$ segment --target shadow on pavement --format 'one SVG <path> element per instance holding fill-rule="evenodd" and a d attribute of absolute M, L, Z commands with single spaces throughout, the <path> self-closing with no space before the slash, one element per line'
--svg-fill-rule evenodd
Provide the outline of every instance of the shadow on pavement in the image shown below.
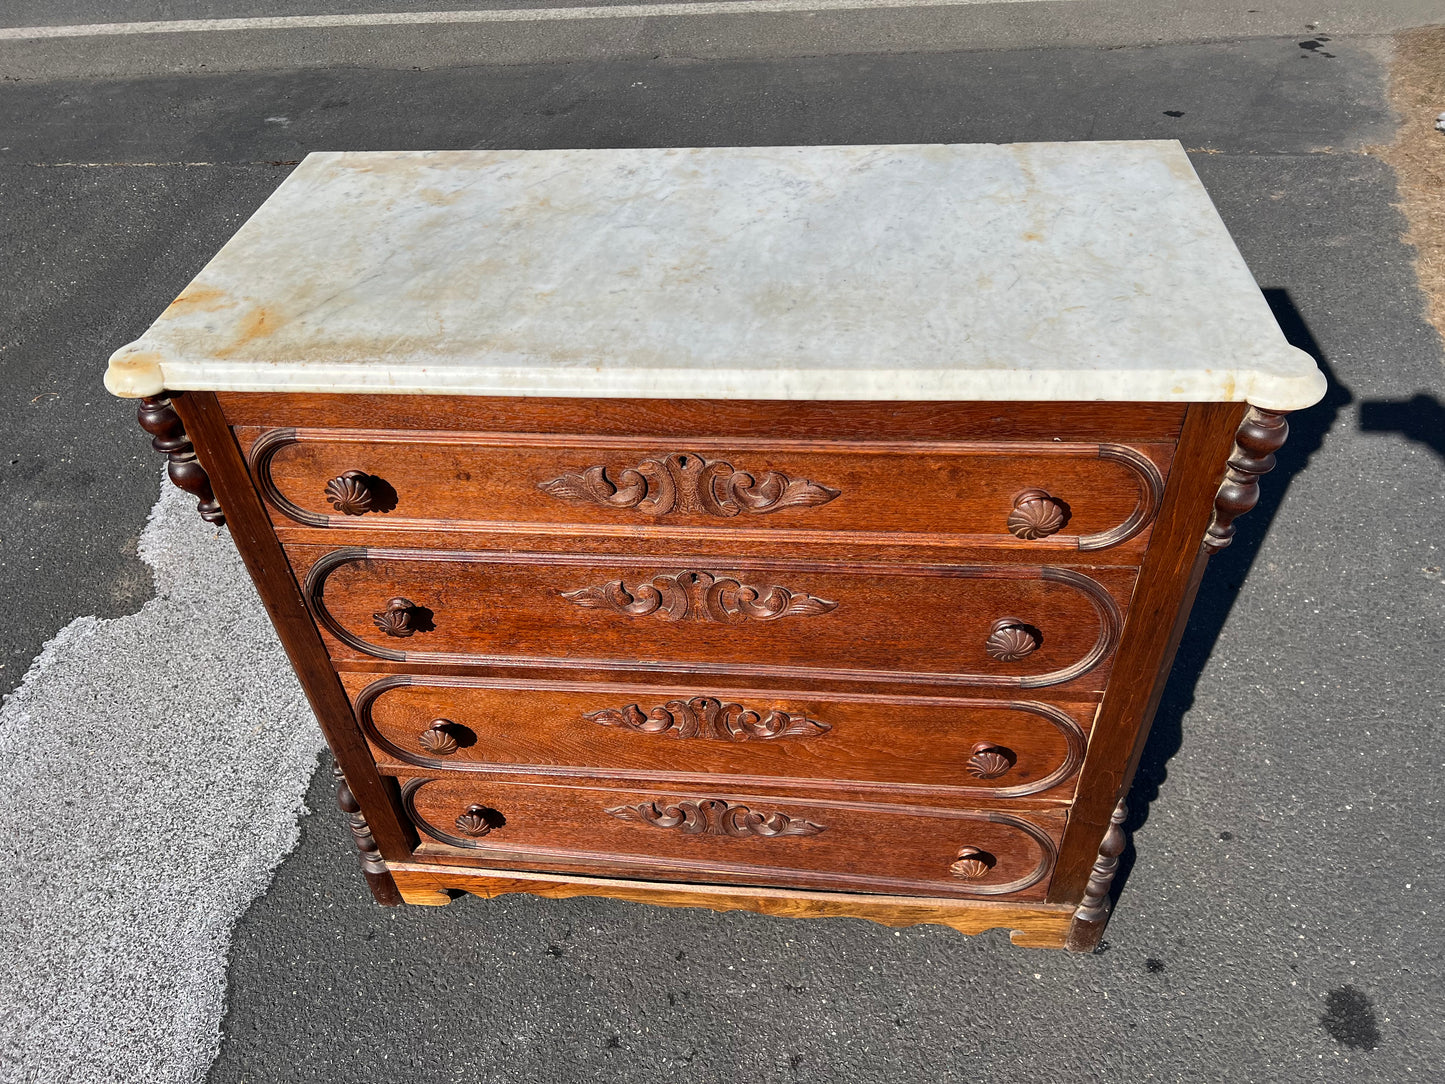
<path fill-rule="evenodd" d="M 1408 439 L 1426 445 L 1438 458 L 1445 459 L 1445 406 L 1433 395 L 1419 393 L 1408 400 L 1366 400 L 1359 404 L 1359 429 L 1364 432 L 1399 432 Z"/>
<path fill-rule="evenodd" d="M 1129 816 L 1125 824 L 1130 842 L 1121 858 L 1111 894 L 1116 901 L 1126 884 L 1135 859 L 1132 836 L 1148 820 L 1148 812 L 1168 774 L 1168 763 L 1183 744 L 1183 718 L 1193 706 L 1196 685 L 1281 503 L 1289 482 L 1306 467 L 1345 406 L 1355 401 L 1351 391 L 1340 382 L 1286 289 L 1264 288 L 1263 293 L 1288 342 L 1312 355 L 1329 382 L 1321 402 L 1289 417 L 1289 437 L 1276 455 L 1277 467 L 1261 481 L 1258 505 L 1234 522 L 1237 529 L 1231 545 L 1213 557 L 1208 565 L 1128 798 Z"/>

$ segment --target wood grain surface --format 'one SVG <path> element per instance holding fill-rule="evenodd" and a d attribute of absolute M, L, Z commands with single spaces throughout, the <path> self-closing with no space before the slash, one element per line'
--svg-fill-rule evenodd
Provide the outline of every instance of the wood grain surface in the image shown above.
<path fill-rule="evenodd" d="M 1133 570 L 930 565 L 841 563 L 674 557 L 609 558 L 575 555 L 290 547 L 311 608 L 330 635 L 338 658 L 646 671 L 764 674 L 783 677 L 1031 688 L 1073 683 L 1083 690 L 1102 689 L 1120 618 L 1133 586 Z M 1033 629 L 1038 649 L 1013 662 L 989 654 L 989 639 L 1001 618 Z M 391 635 L 377 624 L 393 598 L 408 602 L 418 615 L 411 633 Z"/>
<path fill-rule="evenodd" d="M 1129 543 L 1141 551 L 1162 492 L 1172 446 L 1050 442 L 786 441 L 742 438 L 660 442 L 653 439 L 451 432 L 247 428 L 236 431 L 278 526 L 301 524 L 365 532 L 361 541 L 383 539 L 389 529 L 478 530 L 620 537 L 635 536 L 741 544 L 751 540 L 1000 547 L 1036 550 L 1042 560 Z M 1056 511 L 1048 533 L 1021 540 L 1009 527 L 1021 494 L 1031 491 L 1045 494 L 1035 505 Z"/>
<path fill-rule="evenodd" d="M 228 528 L 321 727 L 383 858 L 393 861 L 408 857 L 416 837 L 401 816 L 391 783 L 384 780 L 377 771 L 365 738 L 354 718 L 348 697 L 333 669 L 282 549 L 213 393 L 189 392 L 171 397 L 225 513 Z"/>
<path fill-rule="evenodd" d="M 221 392 L 216 394 L 235 426 L 343 428 L 385 430 L 444 430 L 663 437 L 778 438 L 1099 441 L 1134 443 L 1171 443 L 1179 436 L 1186 404 L 1103 402 L 913 402 L 582 399 L 500 397 Z"/>
<path fill-rule="evenodd" d="M 1050 896 L 1052 902 L 1080 902 L 1115 806 L 1126 794 L 1166 682 L 1204 565 L 1203 541 L 1214 510 L 1214 500 L 1234 444 L 1235 431 L 1247 408 L 1242 404 L 1191 404 L 1169 482 L 1121 640 L 1111 680 L 1096 721 Z"/>
<path fill-rule="evenodd" d="M 405 901 L 412 904 L 438 906 L 451 902 L 450 892 L 467 892 L 487 900 L 518 892 L 555 899 L 595 896 L 662 906 L 706 908 L 718 912 L 745 910 L 776 917 L 805 918 L 860 918 L 894 928 L 926 924 L 945 925 L 970 936 L 992 929 L 1008 929 L 1014 945 L 1043 948 L 1062 948 L 1073 912 L 1071 907 L 807 891 L 776 888 L 743 888 L 629 880 L 490 869 L 465 870 L 426 863 L 410 863 L 393 867 L 392 873 Z"/>
<path fill-rule="evenodd" d="M 644 872 L 673 879 L 967 897 L 1002 895 L 1041 899 L 1054 861 L 1054 841 L 1061 817 L 1046 810 L 1012 813 L 841 801 L 822 796 L 788 798 L 727 790 L 662 791 L 650 789 L 608 789 L 565 783 L 520 783 L 504 777 L 438 772 L 401 780 L 402 799 L 425 841 L 417 853 L 447 854 L 466 861 L 505 866 L 519 863 L 552 868 L 567 862 L 588 871 Z M 981 851 L 988 868 L 975 877 L 954 869 L 963 850 Z"/>
<path fill-rule="evenodd" d="M 377 757 L 386 769 L 400 774 L 420 768 L 533 772 L 539 770 L 608 779 L 656 780 L 665 785 L 716 786 L 761 784 L 810 789 L 825 787 L 904 792 L 925 800 L 977 801 L 981 798 L 1070 799 L 1096 705 L 791 691 L 564 682 L 520 683 L 494 678 L 424 678 L 408 675 L 383 677 L 354 673 L 342 675 Z"/>
<path fill-rule="evenodd" d="M 175 405 L 345 773 L 360 816 L 404 899 L 441 903 L 443 890 L 602 896 L 778 914 L 851 914 L 900 925 L 934 920 L 970 932 L 1005 925 L 1020 943 L 1090 948 L 1102 930 L 1115 839 L 1099 853 L 1111 815 L 1130 782 L 1204 566 L 1201 545 L 1244 409 L 1240 404 L 809 403 L 187 393 Z M 1074 920 L 1092 870 L 1096 887 L 1085 920 Z M 967 902 L 1000 893 L 1022 906 Z"/>

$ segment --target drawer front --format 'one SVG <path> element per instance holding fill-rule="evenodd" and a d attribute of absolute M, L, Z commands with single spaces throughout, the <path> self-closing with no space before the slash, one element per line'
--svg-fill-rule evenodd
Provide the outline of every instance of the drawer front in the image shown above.
<path fill-rule="evenodd" d="M 388 676 L 376 680 L 345 674 L 361 723 L 380 762 L 396 770 L 437 769 L 535 772 L 655 780 L 667 785 L 833 787 L 966 799 L 1019 797 L 1046 794 L 1067 799 L 1083 756 L 1093 706 L 933 697 L 856 696 L 752 690 L 705 690 L 608 684 L 520 682 L 494 678 Z"/>
<path fill-rule="evenodd" d="M 1090 689 L 1102 688 L 1104 663 L 1114 646 L 1135 573 L 1132 569 L 1073 570 L 1047 567 L 880 564 L 612 557 L 560 554 L 291 547 L 288 552 L 305 578 L 304 593 L 320 624 L 335 637 L 340 658 L 380 658 L 398 661 L 579 668 L 615 671 L 684 671 L 1029 688 L 1056 685 L 1088 676 Z"/>
<path fill-rule="evenodd" d="M 1054 862 L 1057 822 L 996 812 L 937 810 L 713 792 L 663 792 L 512 782 L 466 774 L 407 778 L 401 785 L 403 804 L 432 853 L 439 849 L 474 856 L 481 864 L 523 860 L 543 866 L 546 859 L 603 864 L 614 863 L 685 879 L 797 884 L 842 889 L 967 896 L 1041 896 Z"/>
<path fill-rule="evenodd" d="M 254 475 L 279 523 L 353 529 L 396 528 L 524 530 L 621 537 L 748 538 L 1021 547 L 1057 552 L 1101 550 L 1124 543 L 1146 532 L 1158 506 L 1171 451 L 1170 445 L 996 442 L 690 441 L 463 433 L 277 429 L 242 431 Z"/>

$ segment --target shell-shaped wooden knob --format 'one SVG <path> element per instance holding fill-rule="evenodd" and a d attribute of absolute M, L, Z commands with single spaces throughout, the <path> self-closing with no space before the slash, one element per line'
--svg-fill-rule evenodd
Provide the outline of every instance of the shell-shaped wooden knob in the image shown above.
<path fill-rule="evenodd" d="M 980 848 L 968 846 L 960 849 L 955 860 L 950 866 L 950 874 L 963 880 L 974 881 L 980 880 L 987 876 L 996 863 L 996 857 Z"/>
<path fill-rule="evenodd" d="M 1009 750 L 988 742 L 982 742 L 975 745 L 965 769 L 969 775 L 979 779 L 995 779 L 1007 773 L 1013 765 L 1014 759 Z"/>
<path fill-rule="evenodd" d="M 415 633 L 415 604 L 404 598 L 394 598 L 388 601 L 386 610 L 372 614 L 375 626 L 386 635 L 394 637 L 409 637 Z"/>
<path fill-rule="evenodd" d="M 988 655 L 997 660 L 1007 662 L 1019 661 L 1036 650 L 1042 644 L 1039 636 L 1033 629 L 1017 618 L 1003 617 L 993 623 L 985 647 Z"/>
<path fill-rule="evenodd" d="M 433 721 L 428 729 L 421 732 L 417 740 L 419 745 L 428 752 L 437 756 L 449 756 L 457 751 L 459 747 L 458 738 L 448 729 L 454 725 L 450 720 L 440 718 Z"/>
<path fill-rule="evenodd" d="M 1034 541 L 1056 533 L 1064 525 L 1064 513 L 1058 502 L 1045 491 L 1038 489 L 1029 489 L 1020 493 L 1014 500 L 1013 509 L 1007 519 L 1008 530 L 1015 536 L 1023 540 Z"/>
<path fill-rule="evenodd" d="M 373 509 L 375 502 L 375 494 L 370 483 L 370 477 L 364 471 L 350 470 L 327 482 L 325 489 L 326 498 L 338 511 L 346 515 L 359 516 Z"/>
<path fill-rule="evenodd" d="M 494 827 L 493 811 L 481 805 L 472 805 L 453 822 L 459 832 L 470 837 L 477 838 L 488 835 Z"/>

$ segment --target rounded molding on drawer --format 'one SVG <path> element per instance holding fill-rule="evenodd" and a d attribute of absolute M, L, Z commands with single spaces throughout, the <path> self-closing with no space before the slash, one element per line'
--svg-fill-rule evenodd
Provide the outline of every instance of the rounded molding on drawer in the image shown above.
<path fill-rule="evenodd" d="M 565 473 L 537 483 L 538 491 L 571 505 L 587 533 L 619 537 L 629 528 L 605 521 L 620 510 L 647 514 L 639 528 L 712 542 L 718 526 L 698 522 L 701 518 L 729 517 L 728 535 L 742 543 L 773 538 L 887 544 L 1014 545 L 1015 529 L 1005 523 L 1011 478 L 1109 496 L 1113 503 L 1133 492 L 1136 497 L 1126 519 L 1104 528 L 1094 508 L 1082 536 L 1064 535 L 1072 527 L 1069 506 L 1059 499 L 1024 513 L 1025 518 L 1063 516 L 1051 546 L 1072 550 L 1099 550 L 1121 545 L 1148 528 L 1156 516 L 1164 489 L 1164 474 L 1145 451 L 1123 445 L 1076 442 L 871 442 L 862 450 L 821 445 L 807 452 L 855 457 L 848 492 L 776 470 L 748 455 L 747 471 L 711 457 L 707 448 L 656 456 L 652 441 L 632 440 L 637 458 L 624 467 L 606 462 L 624 448 L 581 438 L 559 444 L 556 437 L 511 436 L 469 431 L 407 431 L 279 427 L 261 431 L 246 452 L 247 463 L 265 504 L 291 521 L 316 527 L 361 528 L 360 513 L 337 509 L 322 497 L 329 473 L 351 462 L 364 462 L 386 473 L 394 463 L 407 497 L 405 509 L 393 485 L 377 473 L 364 476 L 371 498 L 364 524 L 434 531 L 500 521 L 513 525 L 551 523 L 556 516 L 517 496 L 480 504 L 470 490 L 450 484 L 456 454 L 510 477 L 533 469 L 528 453 L 545 448 Z M 943 454 L 968 477 L 990 479 L 986 488 L 964 482 L 974 508 L 960 519 L 953 502 L 921 500 L 939 480 L 928 472 L 896 476 L 896 453 Z M 945 511 L 900 533 L 887 511 L 912 516 L 928 504 Z M 885 499 L 863 501 L 855 484 L 870 476 L 889 489 Z M 1068 466 L 1084 460 L 1106 461 L 1111 469 L 1083 478 Z M 829 511 L 809 522 L 809 509 L 826 505 Z M 1049 494 L 1038 487 L 1014 496 L 1015 503 L 1034 493 Z M 590 517 L 588 506 L 604 511 L 602 522 Z"/>
<path fill-rule="evenodd" d="M 459 744 L 457 737 L 449 731 L 454 725 L 451 720 L 440 718 L 433 721 L 428 729 L 421 732 L 417 740 L 421 748 L 436 756 L 449 756 L 458 750 Z"/>
<path fill-rule="evenodd" d="M 1041 637 L 1033 628 L 1017 618 L 1003 617 L 993 623 L 985 647 L 989 656 L 1002 662 L 1012 662 L 1021 660 L 1038 649 L 1041 644 Z"/>
<path fill-rule="evenodd" d="M 1016 496 L 1013 503 L 1013 509 L 1007 519 L 1007 528 L 1015 537 L 1027 541 L 1039 540 L 1060 531 L 1066 520 L 1065 511 L 1061 503 L 1043 489 L 1027 489 Z"/>
<path fill-rule="evenodd" d="M 392 674 L 377 678 L 356 694 L 354 712 L 363 733 L 386 759 L 424 769 L 526 773 L 535 769 L 530 763 L 516 763 L 493 754 L 454 758 L 433 753 L 412 739 L 415 723 L 394 715 L 390 726 L 379 725 L 374 709 L 381 697 L 415 687 L 433 691 L 505 690 L 521 698 L 533 693 L 573 693 L 615 694 L 618 690 L 613 686 L 555 680 L 431 675 Z M 1073 778 L 1082 764 L 1087 744 L 1087 735 L 1070 713 L 1060 707 L 1036 701 L 950 698 L 960 709 L 983 708 L 1017 711 L 1042 722 L 1061 738 L 1066 748 L 1053 770 L 1004 785 L 981 786 L 962 781 L 938 788 L 956 796 L 1022 797 L 1044 793 Z M 968 768 L 971 759 L 987 749 L 1009 759 L 1010 769 L 1018 762 L 1016 751 L 997 742 L 980 741 L 969 747 L 962 776 L 989 781 Z M 459 751 L 477 746 L 478 736 L 469 726 L 451 719 L 438 719 L 458 741 Z M 937 698 L 892 698 L 884 696 L 878 699 L 878 709 L 914 704 L 935 705 Z M 706 786 L 715 786 L 715 773 L 682 773 L 675 779 Z M 552 773 L 591 776 L 597 769 L 551 765 L 548 770 Z M 780 698 L 796 701 L 809 700 L 813 694 L 796 690 L 776 692 Z M 866 791 L 888 791 L 895 784 L 861 781 L 854 784 Z M 785 774 L 774 778 L 780 784 L 798 783 L 798 777 Z M 453 710 L 429 703 L 425 710 Z M 812 719 L 789 715 L 791 719 L 815 723 Z M 463 719 L 466 708 L 454 706 Z M 831 735 L 832 727 L 816 723 Z"/>
<path fill-rule="evenodd" d="M 398 597 L 388 600 L 386 610 L 372 614 L 374 625 L 386 635 L 394 637 L 411 637 L 416 631 L 415 604 L 407 599 Z"/>
<path fill-rule="evenodd" d="M 716 815 L 741 817 L 751 835 L 818 836 L 822 826 L 796 820 L 799 802 L 828 813 L 830 817 L 853 817 L 853 829 L 845 830 L 836 822 L 828 832 L 839 836 L 839 843 L 867 847 L 873 828 L 863 829 L 856 817 L 908 820 L 937 823 L 936 817 L 946 818 L 951 838 L 979 839 L 980 830 L 993 852 L 968 844 L 957 851 L 953 864 L 917 878 L 840 869 L 792 869 L 796 873 L 812 872 L 836 885 L 850 883 L 865 891 L 882 880 L 892 887 L 924 893 L 946 876 L 955 884 L 966 881 L 969 896 L 1008 896 L 1028 889 L 1047 877 L 1057 861 L 1057 844 L 1049 830 L 1029 817 L 996 810 L 887 810 L 876 804 L 829 799 L 821 804 L 796 797 L 767 799 L 782 806 L 789 826 L 799 824 L 799 830 L 783 830 L 783 815 L 776 820 L 721 800 Z M 495 843 L 482 837 L 506 827 L 508 820 L 496 807 L 470 803 L 477 792 L 500 791 L 502 801 L 519 786 L 501 778 L 474 784 L 456 772 L 442 776 L 410 778 L 401 783 L 400 798 L 406 816 L 421 835 L 457 849 L 480 851 L 494 849 Z M 594 783 L 580 785 L 592 794 L 583 800 L 566 798 L 578 784 L 544 785 L 542 801 L 603 814 L 592 823 L 606 824 L 606 814 L 621 819 L 660 819 L 684 835 L 713 836 L 713 831 L 686 832 L 687 811 L 665 807 L 700 804 L 699 799 L 660 801 L 655 794 L 601 787 Z M 552 860 L 566 856 L 596 859 L 595 851 L 546 838 L 553 831 L 544 818 L 519 816 L 518 835 L 505 841 L 511 855 L 534 853 Z M 735 858 L 719 861 L 705 852 L 696 857 L 666 857 L 631 850 L 628 862 L 663 869 L 722 870 L 758 869 L 736 864 Z M 428 819 L 418 803 L 445 822 L 460 805 L 463 813 L 444 828 Z M 1002 838 L 984 825 L 995 825 L 1016 836 Z M 615 799 L 631 800 L 631 810 L 609 805 Z M 487 830 L 477 835 L 461 834 L 484 826 Z M 423 792 L 434 785 L 437 789 L 429 799 Z M 643 811 L 636 808 L 638 798 L 646 799 Z M 529 796 L 517 800 L 530 805 L 535 799 Z M 725 830 L 721 834 L 733 838 L 740 833 Z M 796 840 L 797 847 L 808 848 L 806 840 Z M 770 807 L 768 815 L 784 812 Z M 725 846 L 738 846 L 736 837 Z M 742 840 L 744 849 L 755 844 Z"/>
<path fill-rule="evenodd" d="M 371 484 L 370 476 L 359 470 L 348 470 L 341 475 L 328 481 L 325 487 L 325 497 L 339 513 L 351 516 L 360 516 L 372 510 L 375 504 L 375 494 Z"/>
<path fill-rule="evenodd" d="M 959 849 L 955 860 L 950 866 L 950 874 L 963 880 L 972 881 L 980 880 L 988 875 L 997 862 L 995 856 L 979 848 L 969 846 Z"/>
<path fill-rule="evenodd" d="M 966 767 L 967 774 L 979 779 L 994 779 L 1006 774 L 1013 766 L 1016 758 L 1009 750 L 990 742 L 980 742 L 973 747 L 973 751 Z"/>
<path fill-rule="evenodd" d="M 456 578 L 463 571 L 528 564 L 514 552 L 344 547 L 319 555 L 304 576 L 303 596 L 318 624 L 347 647 L 368 656 L 394 661 L 579 670 L 651 671 L 657 667 L 651 660 L 634 661 L 610 652 L 587 656 L 563 652 L 540 654 L 508 653 L 483 644 L 484 650 L 466 650 L 468 616 L 464 607 L 445 614 L 449 628 L 420 650 L 403 650 L 375 637 L 353 613 L 340 618 L 328 608 L 327 581 L 341 568 L 358 566 L 359 575 L 380 579 L 396 566 L 397 573 L 385 589 L 426 589 L 439 578 Z M 1098 625 L 1094 643 L 1072 661 L 1043 672 L 1003 672 L 989 664 L 970 671 L 949 666 L 912 670 L 880 665 L 844 667 L 809 660 L 801 665 L 782 660 L 746 663 L 749 674 L 793 678 L 858 679 L 894 683 L 1040 688 L 1068 683 L 1094 670 L 1116 647 L 1122 624 L 1122 611 L 1105 583 L 1081 572 L 1047 565 L 1033 569 L 973 565 L 945 566 L 905 564 L 861 563 L 844 570 L 876 576 L 917 575 L 944 580 L 1039 580 L 1077 592 L 1093 611 Z M 620 558 L 587 554 L 546 554 L 547 568 L 645 568 L 656 563 L 651 557 Z M 707 657 L 697 643 L 688 643 L 688 655 L 677 660 L 691 673 L 730 675 L 739 671 L 738 661 Z M 812 573 L 818 566 L 807 562 L 770 558 L 765 564 L 769 574 Z M 432 610 L 418 606 L 411 622 L 416 633 L 435 632 Z M 1127 568 L 1090 570 L 1114 583 L 1136 574 Z M 365 582 L 341 585 L 342 600 L 366 588 Z M 1023 625 L 1038 648 L 1046 639 L 1038 627 Z M 489 611 L 486 635 L 495 636 L 497 608 Z M 643 617 L 656 614 L 651 598 L 643 595 Z M 990 637 L 978 627 L 969 635 L 972 644 Z M 1070 655 L 1074 652 L 1067 633 L 1061 642 Z M 1012 601 L 1000 599 L 996 608 L 1012 607 Z M 1068 607 L 1073 618 L 1085 618 L 1075 607 Z M 448 650 L 448 639 L 464 648 Z M 1039 605 L 1059 607 L 1051 598 Z M 1083 637 L 1071 633 L 1078 648 Z"/>

